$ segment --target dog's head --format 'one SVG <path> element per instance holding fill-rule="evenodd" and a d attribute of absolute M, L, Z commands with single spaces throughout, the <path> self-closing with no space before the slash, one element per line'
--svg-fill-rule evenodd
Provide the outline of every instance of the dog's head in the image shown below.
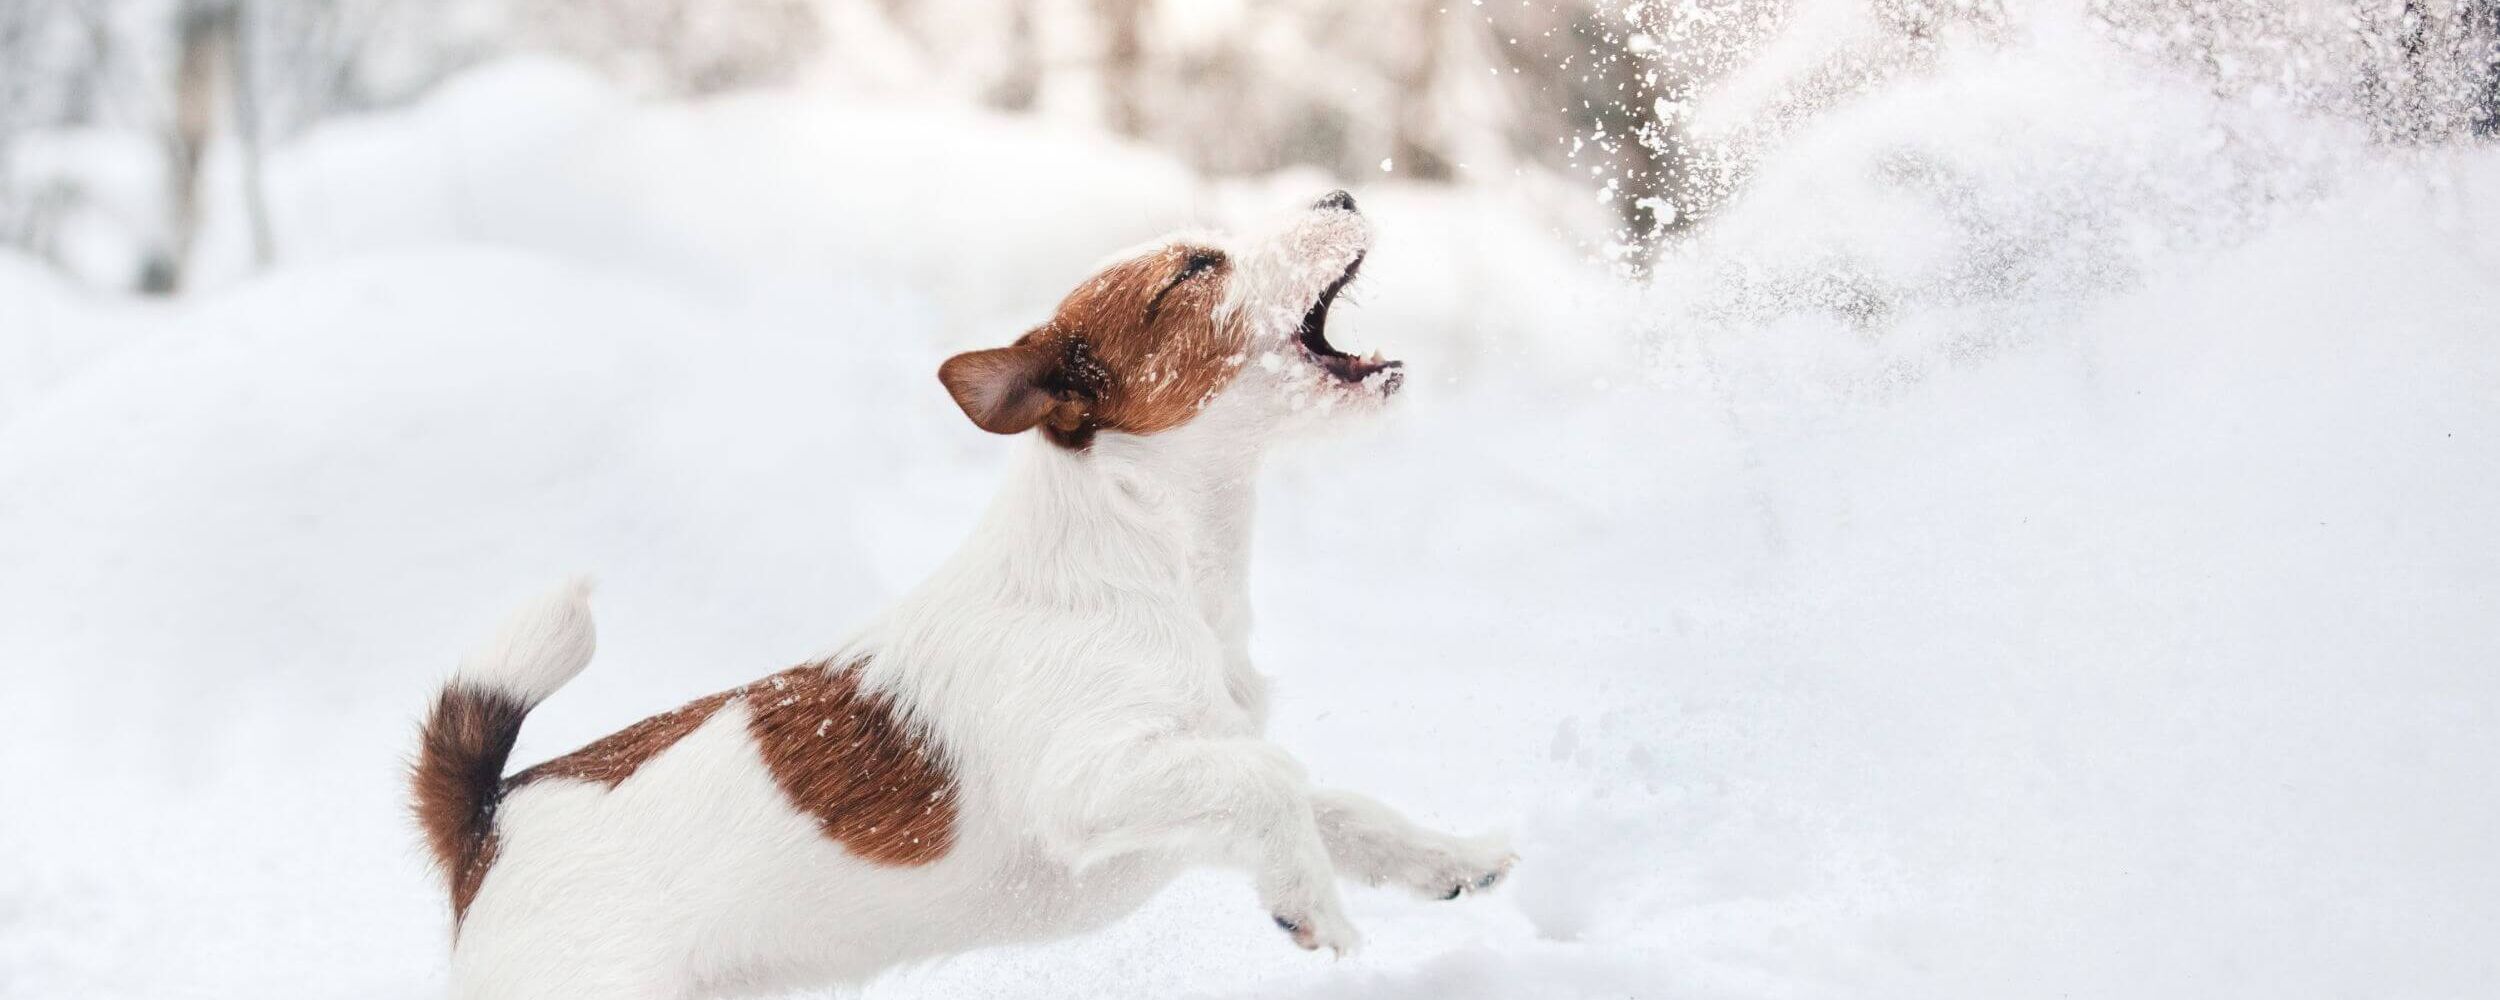
<path fill-rule="evenodd" d="M 1180 428 L 1220 405 L 1247 433 L 1279 429 L 1342 411 L 1377 406 L 1398 390 L 1403 378 L 1400 362 L 1353 356 L 1334 347 L 1327 338 L 1330 309 L 1355 277 L 1370 244 L 1370 229 L 1349 195 L 1339 190 L 1321 199 L 1274 236 L 1252 245 L 1229 246 L 1221 239 L 1186 235 L 1161 240 L 1106 265 L 1062 300 L 1053 318 L 1007 346 L 950 357 L 940 368 L 940 379 L 973 423 L 993 433 L 1014 434 L 1038 428 L 1063 448 L 1086 449 L 1098 434 L 1154 435 Z"/>

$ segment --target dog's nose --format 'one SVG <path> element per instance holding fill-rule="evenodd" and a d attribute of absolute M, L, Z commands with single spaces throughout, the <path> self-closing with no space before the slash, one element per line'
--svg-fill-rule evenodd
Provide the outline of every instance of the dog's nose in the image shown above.
<path fill-rule="evenodd" d="M 1357 210 L 1353 196 L 1345 189 L 1334 190 L 1323 196 L 1314 203 L 1313 209 L 1336 209 L 1352 212 Z"/>

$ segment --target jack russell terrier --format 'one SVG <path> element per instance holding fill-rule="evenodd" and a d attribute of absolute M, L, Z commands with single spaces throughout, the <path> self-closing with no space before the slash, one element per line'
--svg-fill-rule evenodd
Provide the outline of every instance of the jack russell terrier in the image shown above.
<path fill-rule="evenodd" d="M 1464 838 L 1424 829 L 1368 796 L 1312 786 L 1294 757 L 1264 738 L 1267 682 L 1249 661 L 1247 573 L 1254 473 L 1269 441 L 1335 413 L 1378 409 L 1402 384 L 1401 363 L 1340 352 L 1325 337 L 1330 308 L 1363 263 L 1371 230 L 1348 193 L 1333 192 L 1258 246 L 1173 237 L 1119 258 L 1077 286 L 1048 321 L 1007 346 L 950 357 L 938 377 L 979 429 L 1036 438 L 971 537 L 935 574 L 833 655 L 682 706 L 507 777 L 502 771 L 525 715 L 585 667 L 595 646 L 586 585 L 578 582 L 519 611 L 438 692 L 412 770 L 414 809 L 450 890 L 454 994 L 464 998 L 686 998 L 860 982 L 889 967 L 991 945 L 1064 937 L 1116 921 L 1192 865 L 1230 865 L 1250 872 L 1269 919 L 1300 947 L 1346 954 L 1359 940 L 1338 899 L 1339 877 L 1444 899 L 1491 888 L 1516 860 L 1500 837 Z"/>

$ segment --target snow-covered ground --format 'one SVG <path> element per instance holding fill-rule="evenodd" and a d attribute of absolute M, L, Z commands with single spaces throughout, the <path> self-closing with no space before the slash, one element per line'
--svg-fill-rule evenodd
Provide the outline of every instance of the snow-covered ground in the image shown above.
<path fill-rule="evenodd" d="M 1386 183 L 1357 192 L 1384 232 L 1345 338 L 1411 359 L 1410 393 L 1379 423 L 1277 457 L 1260 516 L 1257 653 L 1279 680 L 1278 734 L 1325 781 L 1372 790 L 1435 824 L 1513 830 L 1526 861 L 1501 894 L 1446 906 L 1361 890 L 1350 900 L 1370 948 L 1334 964 L 1280 942 L 1237 878 L 1195 877 L 1103 935 L 963 958 L 878 981 L 869 997 L 2469 997 L 2500 985 L 2500 150 L 2369 156 L 2349 131 L 2162 78 L 2078 34 L 2045 30 L 2000 52 L 1961 51 L 1798 132 L 1708 235 L 1634 289 L 1585 264 L 1566 236 L 1595 212 L 1524 180 L 1445 191 Z M 270 163 L 284 262 L 263 275 L 217 264 L 214 288 L 173 306 L 131 307 L 0 262 L 0 997 L 416 998 L 439 995 L 446 915 L 404 815 L 398 769 L 427 690 L 512 601 L 576 570 L 601 576 L 601 658 L 523 731 L 524 761 L 822 650 L 947 553 L 1016 446 L 969 429 L 931 377 L 946 352 L 1006 339 L 1101 255 L 1173 225 L 1249 219 L 1327 186 L 1318 176 L 1218 184 L 1092 136 L 958 111 L 755 94 L 693 106 L 634 105 L 565 66 L 515 62 L 466 76 L 412 110 L 313 132 Z M 222 220 L 211 253 L 239 262 L 240 232 Z"/>

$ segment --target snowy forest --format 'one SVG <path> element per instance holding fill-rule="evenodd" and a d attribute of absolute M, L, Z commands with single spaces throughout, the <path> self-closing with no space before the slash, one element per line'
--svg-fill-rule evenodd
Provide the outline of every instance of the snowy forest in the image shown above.
<path fill-rule="evenodd" d="M 281 254 L 262 158 L 326 122 L 405 106 L 462 71 L 530 53 L 571 61 L 636 99 L 696 99 L 743 90 L 800 87 L 871 100 L 903 96 L 1038 118 L 1154 149 L 1210 177 L 1255 177 L 1304 166 L 1339 176 L 1459 185 L 1534 171 L 1558 200 L 1597 185 L 1612 222 L 1616 254 L 1637 264 L 1662 241 L 1688 232 L 1741 187 L 1764 150 L 1834 106 L 1932 64 L 1947 39 L 2000 44 L 2023 23 L 1998 2 L 1473 1 L 1454 14 L 1447 0 L 927 0 L 8 0 L 0 16 L 0 232 L 9 244 L 99 287 L 169 294 L 212 252 L 197 246 L 210 215 L 229 214 L 242 261 L 264 269 Z M 2383 142 L 2435 145 L 2494 134 L 2500 6 L 2478 0 L 2253 4 L 2094 0 L 2082 14 L 2117 49 L 2197 79 L 2218 95 L 2252 95 L 2364 123 Z"/>
<path fill-rule="evenodd" d="M 447 917 L 402 802 L 401 769 L 426 695 L 505 606 L 577 572 L 601 579 L 600 662 L 531 719 L 516 764 L 823 651 L 942 561 L 994 491 L 1010 445 L 967 428 L 933 375 L 950 352 L 1006 342 L 1106 255 L 1180 226 L 1247 227 L 1343 186 L 1379 227 L 1345 336 L 1408 359 L 1409 389 L 1377 422 L 1275 456 L 1258 511 L 1255 654 L 1276 680 L 1274 735 L 1321 777 L 1369 788 L 1440 828 L 1508 831 L 1522 859 L 1510 886 L 1465 908 L 1352 892 L 1367 950 L 1334 963 L 1277 944 L 1236 879 L 1193 875 L 1103 934 L 963 956 L 870 983 L 869 998 L 2468 997 L 2500 993 L 2500 4 L 2500 0 L 0 0 L 0 999 L 440 997 Z"/>

